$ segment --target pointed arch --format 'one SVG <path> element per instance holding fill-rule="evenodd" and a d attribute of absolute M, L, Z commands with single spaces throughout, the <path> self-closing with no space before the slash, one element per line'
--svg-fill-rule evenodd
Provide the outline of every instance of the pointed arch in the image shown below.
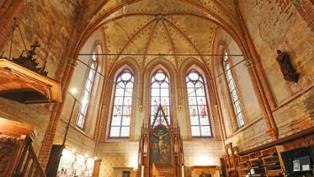
<path fill-rule="evenodd" d="M 190 123 L 191 127 L 191 131 L 192 137 L 211 137 L 212 133 L 209 115 L 209 110 L 208 106 L 209 106 L 207 97 L 208 93 L 206 89 L 206 80 L 205 80 L 203 75 L 197 69 L 193 68 L 192 67 L 186 75 L 186 80 L 189 110 Z"/>
<path fill-rule="evenodd" d="M 233 129 L 236 130 L 244 126 L 245 124 L 245 114 L 243 109 L 243 105 L 241 103 L 241 99 L 239 93 L 239 86 L 235 77 L 234 68 L 233 70 L 234 64 L 232 59 L 229 55 L 229 49 L 228 45 L 225 40 L 221 40 L 217 42 L 217 52 L 222 55 L 220 56 L 222 57 L 217 58 L 217 60 L 213 62 L 213 69 L 216 75 L 223 78 L 225 84 L 223 84 L 227 94 L 228 99 L 227 99 L 229 103 L 232 117 L 231 121 Z"/>
<path fill-rule="evenodd" d="M 185 121 L 187 122 L 184 124 L 188 126 L 186 128 L 191 139 L 193 137 L 191 133 L 192 131 L 190 115 L 188 94 L 186 80 L 187 74 L 192 70 L 194 70 L 198 72 L 203 78 L 206 84 L 203 86 L 205 87 L 207 106 L 206 106 L 208 113 L 208 117 L 210 125 L 211 131 L 211 136 L 207 137 L 212 137 L 218 140 L 220 139 L 221 131 L 219 127 L 221 124 L 220 116 L 216 106 L 217 106 L 217 95 L 216 97 L 217 92 L 215 86 L 212 73 L 207 70 L 206 69 L 203 63 L 203 62 L 198 59 L 191 57 L 185 59 L 181 66 L 179 70 L 181 83 L 180 81 L 181 87 L 181 100 L 180 102 L 182 106 L 186 108 L 185 110 L 186 117 Z M 196 137 L 198 136 L 193 136 Z"/>
<path fill-rule="evenodd" d="M 151 107 L 150 112 L 150 119 L 151 124 L 152 124 L 157 121 L 158 123 L 163 125 L 168 126 L 170 121 L 171 121 L 170 108 L 170 83 L 169 78 L 165 71 L 163 69 L 159 68 L 152 74 L 151 78 L 150 87 L 150 98 L 151 102 L 150 107 Z M 156 115 L 159 111 L 158 112 L 159 108 L 161 108 L 163 113 L 163 115 L 160 114 L 160 116 Z"/>
<path fill-rule="evenodd" d="M 87 74 L 84 83 L 84 87 L 82 90 L 82 97 L 80 101 L 80 107 L 77 119 L 76 120 L 76 126 L 81 129 L 83 130 L 85 126 L 86 120 L 87 115 L 93 90 L 97 72 L 98 71 L 99 61 L 100 59 L 98 53 L 102 53 L 102 48 L 101 43 L 100 43 L 96 41 L 92 49 L 92 54 L 91 58 L 88 59 L 88 61 L 87 66 L 88 64 Z"/>
<path fill-rule="evenodd" d="M 136 108 L 134 107 L 138 102 L 138 95 L 137 90 L 140 77 L 139 65 L 138 64 L 134 58 L 130 57 L 125 57 L 118 60 L 112 67 L 107 70 L 105 77 L 107 78 L 104 83 L 104 88 L 102 92 L 104 96 L 103 105 L 107 105 L 101 112 L 100 122 L 102 125 L 100 126 L 102 130 L 99 132 L 101 132 L 100 137 L 101 139 L 106 141 L 110 141 L 113 139 L 125 139 L 130 138 L 133 136 L 132 132 L 133 132 L 135 121 L 134 116 L 134 112 L 135 111 L 131 112 L 130 118 L 131 116 L 130 125 L 130 129 L 129 131 L 130 133 L 128 137 L 110 137 L 111 119 L 113 113 L 113 109 L 115 92 L 115 87 L 116 81 L 119 76 L 119 74 L 125 70 L 125 69 L 129 70 L 132 74 L 134 79 L 133 84 L 133 90 L 131 104 L 131 110 L 133 110 Z"/>
<path fill-rule="evenodd" d="M 147 105 L 150 105 L 150 109 L 148 109 L 146 114 L 148 118 L 149 116 L 149 121 L 153 121 L 154 117 L 154 109 L 156 113 L 156 111 L 161 103 L 163 110 L 167 115 L 169 124 L 172 125 L 174 122 L 173 116 L 174 118 L 176 116 L 173 108 L 175 104 L 175 92 L 174 88 L 176 88 L 176 77 L 173 64 L 163 58 L 157 57 L 148 63 L 144 71 L 146 76 L 145 80 L 145 84 L 148 88 L 146 94 L 146 101 Z M 160 79 L 161 80 L 156 79 L 156 73 L 158 77 L 163 75 L 165 76 L 164 80 Z"/>
<path fill-rule="evenodd" d="M 206 71 L 198 60 L 193 58 L 189 58 L 183 65 L 181 69 L 182 73 L 182 77 L 184 85 L 186 98 L 187 108 L 187 114 L 189 118 L 189 122 L 190 130 L 192 137 L 213 137 L 212 122 L 212 116 L 210 104 L 209 91 L 208 85 L 208 80 L 209 73 L 206 73 Z"/>
<path fill-rule="evenodd" d="M 133 98 L 134 76 L 132 72 L 129 67 L 125 66 L 116 72 L 116 74 L 114 82 L 113 95 L 111 106 L 110 126 L 109 131 L 109 138 L 127 138 L 130 136 L 131 118 Z"/>
<path fill-rule="evenodd" d="M 224 75 L 226 79 L 230 97 L 232 102 L 234 112 L 237 124 L 238 129 L 239 128 L 243 127 L 245 123 L 244 121 L 244 117 L 243 117 L 241 105 L 236 85 L 233 74 L 231 68 L 230 59 L 228 55 L 229 55 L 229 52 L 227 48 L 226 48 L 223 50 L 222 65 L 224 71 Z"/>
<path fill-rule="evenodd" d="M 137 82 L 139 75 L 140 71 L 138 63 L 135 58 L 129 57 L 124 57 L 115 62 L 115 63 L 111 68 L 111 70 L 109 70 L 109 78 L 112 80 L 114 80 L 119 72 L 125 68 L 129 68 L 132 72 Z"/>

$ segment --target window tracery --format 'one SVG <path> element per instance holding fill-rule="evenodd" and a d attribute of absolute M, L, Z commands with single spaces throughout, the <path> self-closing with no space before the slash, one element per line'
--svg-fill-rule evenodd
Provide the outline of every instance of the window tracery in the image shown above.
<path fill-rule="evenodd" d="M 77 120 L 77 124 L 75 125 L 81 129 L 83 129 L 84 128 L 86 116 L 90 100 L 92 89 L 94 84 L 97 67 L 98 63 L 97 62 L 97 58 L 96 51 L 94 51 L 92 56 L 90 64 L 88 70 L 87 78 L 86 79 L 82 98 L 80 104 L 80 108 Z"/>
<path fill-rule="evenodd" d="M 118 76 L 115 81 L 114 96 L 112 111 L 110 130 L 109 137 L 112 138 L 125 138 L 129 137 L 130 131 L 131 114 L 132 98 L 133 93 L 134 77 L 131 72 L 127 69 L 124 69 Z"/>
<path fill-rule="evenodd" d="M 162 115 L 158 115 L 156 121 L 160 124 L 167 126 L 167 123 L 170 123 L 170 108 L 169 83 L 169 79 L 165 72 L 160 69 L 152 76 L 151 81 L 151 124 L 152 124 L 154 120 L 158 110 L 158 106 L 159 108 L 160 104 L 162 108 L 167 120 L 168 121 L 166 122 Z"/>
<path fill-rule="evenodd" d="M 223 57 L 223 66 L 226 79 L 228 88 L 232 103 L 236 119 L 237 123 L 237 127 L 240 128 L 243 126 L 244 126 L 244 119 L 241 108 L 241 105 L 236 88 L 235 82 L 231 71 L 230 64 L 229 56 L 227 51 L 225 51 Z"/>
<path fill-rule="evenodd" d="M 211 137 L 212 133 L 209 116 L 207 99 L 205 86 L 206 84 L 204 79 L 202 75 L 195 70 L 191 70 L 187 75 L 186 78 L 187 91 L 188 97 L 188 101 L 190 117 L 192 136 L 195 137 Z"/>

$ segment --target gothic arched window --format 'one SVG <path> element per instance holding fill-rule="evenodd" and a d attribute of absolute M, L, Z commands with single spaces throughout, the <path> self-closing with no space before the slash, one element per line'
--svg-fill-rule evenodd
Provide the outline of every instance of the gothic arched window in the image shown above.
<path fill-rule="evenodd" d="M 124 69 L 118 76 L 115 81 L 114 96 L 111 119 L 109 138 L 125 138 L 129 137 L 130 131 L 131 110 L 132 102 L 133 88 L 134 82 L 134 78 L 132 74 L 128 69 Z"/>
<path fill-rule="evenodd" d="M 94 84 L 97 67 L 98 63 L 97 62 L 97 58 L 96 51 L 94 51 L 91 59 L 89 64 L 87 77 L 85 83 L 85 85 L 83 91 L 83 95 L 80 104 L 80 108 L 77 120 L 77 126 L 81 129 L 83 129 L 84 128 L 86 116 L 90 100 L 92 89 Z"/>
<path fill-rule="evenodd" d="M 169 85 L 169 81 L 168 77 L 165 72 L 160 69 L 152 76 L 151 81 L 151 124 L 152 124 L 156 116 L 159 106 L 161 106 L 164 113 L 166 117 L 168 124 L 170 124 L 170 108 Z M 159 115 L 156 120 L 158 124 L 167 125 L 165 121 L 162 117 L 162 115 Z"/>
<path fill-rule="evenodd" d="M 231 71 L 229 58 L 228 53 L 227 51 L 224 52 L 223 61 L 223 66 L 226 79 L 230 95 L 233 106 L 234 111 L 237 123 L 238 128 L 242 127 L 244 125 L 244 121 L 243 114 L 242 114 L 240 101 L 238 96 L 234 79 Z"/>
<path fill-rule="evenodd" d="M 212 135 L 211 127 L 210 123 L 208 107 L 207 96 L 205 86 L 206 84 L 204 79 L 202 75 L 196 71 L 192 70 L 187 74 L 186 79 L 189 108 L 191 126 L 192 136 L 195 137 L 211 137 Z"/>

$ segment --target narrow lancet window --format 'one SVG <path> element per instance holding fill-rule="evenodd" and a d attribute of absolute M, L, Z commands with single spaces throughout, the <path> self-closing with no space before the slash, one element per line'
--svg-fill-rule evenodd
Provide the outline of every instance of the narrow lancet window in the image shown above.
<path fill-rule="evenodd" d="M 211 137 L 212 135 L 208 109 L 208 105 L 205 86 L 206 84 L 204 79 L 202 75 L 196 71 L 192 70 L 187 74 L 186 79 L 188 97 L 189 109 L 191 126 L 192 136 L 195 137 Z"/>
<path fill-rule="evenodd" d="M 110 130 L 109 137 L 112 138 L 128 138 L 130 133 L 131 112 L 132 100 L 133 90 L 134 78 L 131 72 L 127 69 L 124 69 L 118 76 L 115 81 L 114 96 L 112 111 Z"/>
<path fill-rule="evenodd" d="M 167 125 L 167 123 L 168 122 L 170 125 L 170 106 L 169 87 L 169 81 L 168 77 L 164 71 L 160 70 L 159 70 L 152 76 L 151 81 L 151 124 L 152 124 L 154 120 L 158 110 L 159 106 L 161 106 L 167 120 L 167 122 L 162 117 L 161 115 L 157 116 L 156 120 L 158 124 Z"/>
<path fill-rule="evenodd" d="M 236 119 L 238 128 L 244 126 L 244 121 L 243 114 L 242 114 L 240 101 L 238 96 L 235 83 L 230 66 L 230 64 L 229 57 L 227 52 L 224 52 L 223 61 L 223 65 L 226 79 L 230 95 L 233 106 Z"/>
<path fill-rule="evenodd" d="M 87 78 L 86 79 L 82 98 L 80 104 L 80 109 L 77 120 L 77 127 L 80 127 L 78 128 L 83 129 L 84 128 L 86 116 L 89 104 L 93 86 L 94 84 L 97 67 L 97 59 L 96 52 L 94 52 L 91 59 L 88 70 Z"/>

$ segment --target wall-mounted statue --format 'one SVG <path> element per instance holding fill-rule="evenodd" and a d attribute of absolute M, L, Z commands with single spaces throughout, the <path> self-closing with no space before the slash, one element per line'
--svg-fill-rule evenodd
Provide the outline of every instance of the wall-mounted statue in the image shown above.
<path fill-rule="evenodd" d="M 288 53 L 286 52 L 282 52 L 281 50 L 277 50 L 278 57 L 277 55 L 276 59 L 280 66 L 281 71 L 283 74 L 285 80 L 293 82 L 298 82 L 299 78 L 299 74 L 294 67 L 291 62 L 291 59 Z"/>

